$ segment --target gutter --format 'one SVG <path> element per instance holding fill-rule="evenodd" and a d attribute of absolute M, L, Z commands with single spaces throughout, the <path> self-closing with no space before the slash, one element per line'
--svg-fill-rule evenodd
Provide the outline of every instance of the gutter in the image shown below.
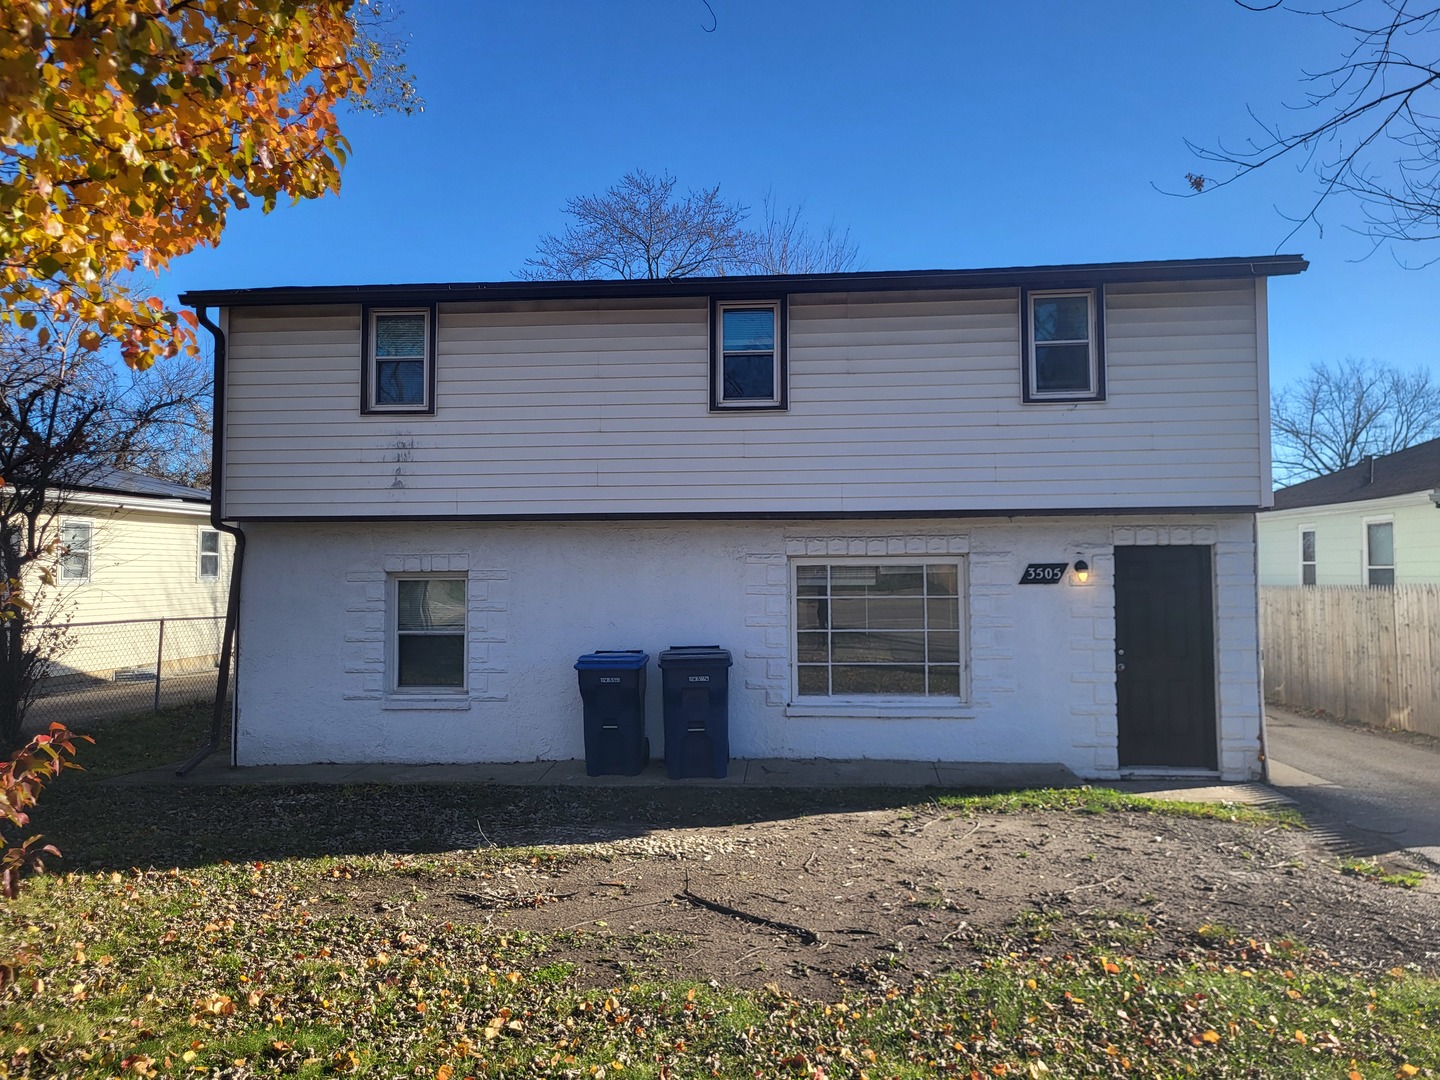
<path fill-rule="evenodd" d="M 197 308 L 198 321 L 211 333 L 214 343 L 214 370 L 210 520 L 213 527 L 232 536 L 235 540 L 227 607 L 212 715 L 211 730 L 208 742 L 176 769 L 176 776 L 184 777 L 219 747 L 224 737 L 225 707 L 230 685 L 240 601 L 246 539 L 240 528 L 223 520 L 221 514 L 223 483 L 223 441 L 225 410 L 226 341 L 222 329 L 209 318 L 204 308 Z M 235 743 L 232 723 L 232 756 Z"/>

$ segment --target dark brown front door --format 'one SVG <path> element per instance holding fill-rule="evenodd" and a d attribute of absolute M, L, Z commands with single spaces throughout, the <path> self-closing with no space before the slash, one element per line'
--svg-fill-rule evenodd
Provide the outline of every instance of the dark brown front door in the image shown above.
<path fill-rule="evenodd" d="M 1211 564 L 1211 549 L 1201 546 L 1116 547 L 1115 552 L 1116 646 L 1119 761 L 1121 767 L 1169 766 L 1214 769 L 1217 764 Z"/>

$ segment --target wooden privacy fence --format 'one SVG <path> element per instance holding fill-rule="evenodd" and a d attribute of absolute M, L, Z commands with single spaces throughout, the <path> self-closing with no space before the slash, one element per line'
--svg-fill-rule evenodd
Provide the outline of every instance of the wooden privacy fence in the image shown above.
<path fill-rule="evenodd" d="M 1357 721 L 1440 735 L 1440 584 L 1416 584 L 1382 588 L 1358 586 L 1267 586 L 1260 590 L 1261 639 L 1264 651 L 1264 687 L 1267 702 L 1319 709 Z"/>

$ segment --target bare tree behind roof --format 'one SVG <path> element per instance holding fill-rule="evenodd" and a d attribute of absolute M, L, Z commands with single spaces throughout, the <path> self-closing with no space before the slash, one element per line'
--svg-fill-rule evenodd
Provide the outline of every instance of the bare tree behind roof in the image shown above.
<path fill-rule="evenodd" d="M 1374 361 L 1350 358 L 1335 366 L 1315 363 L 1307 375 L 1276 393 L 1272 405 L 1272 430 L 1275 479 L 1282 484 L 1296 483 L 1355 465 L 1367 457 L 1393 453 L 1440 435 L 1440 387 L 1425 369 L 1407 372 Z"/>
<path fill-rule="evenodd" d="M 764 221 L 759 229 L 748 229 L 749 207 L 722 198 L 719 185 L 677 193 L 676 177 L 634 169 L 601 194 L 572 197 L 563 208 L 571 220 L 562 233 L 541 236 L 535 257 L 527 260 L 521 276 L 534 280 L 655 279 L 742 274 L 777 274 L 835 272 L 854 269 L 858 253 L 847 232 L 833 225 L 813 233 L 803 220 L 803 207 L 779 209 L 770 195 L 765 196 Z"/>
<path fill-rule="evenodd" d="M 1238 146 L 1186 144 L 1204 161 L 1219 167 L 1219 175 L 1186 174 L 1192 195 L 1208 192 L 1278 162 L 1289 159 L 1312 169 L 1318 185 L 1313 200 L 1295 220 L 1291 236 L 1308 222 L 1320 225 L 1319 212 L 1329 200 L 1345 196 L 1359 203 L 1365 232 L 1378 244 L 1391 240 L 1426 241 L 1440 239 L 1440 8 L 1430 0 L 1339 0 L 1317 4 L 1236 0 L 1251 11 L 1283 10 L 1293 15 L 1323 19 L 1343 34 L 1347 43 L 1336 61 L 1305 73 L 1305 99 L 1287 104 L 1288 120 L 1274 121 L 1250 110 L 1261 131 Z"/>
<path fill-rule="evenodd" d="M 750 233 L 749 272 L 762 274 L 838 273 L 855 270 L 858 260 L 858 247 L 851 241 L 848 229 L 841 230 L 833 221 L 819 231 L 812 231 L 803 220 L 803 205 L 780 208 L 770 192 L 764 198 L 762 225 Z"/>

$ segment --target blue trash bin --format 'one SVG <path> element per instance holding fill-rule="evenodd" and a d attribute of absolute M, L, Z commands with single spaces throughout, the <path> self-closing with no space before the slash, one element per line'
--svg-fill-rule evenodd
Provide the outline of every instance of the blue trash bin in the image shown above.
<path fill-rule="evenodd" d="M 645 705 L 646 677 L 649 655 L 641 650 L 601 650 L 579 657 L 575 663 L 583 705 L 583 717 L 587 775 L 638 775 L 649 761 L 649 742 L 645 735 Z"/>
<path fill-rule="evenodd" d="M 669 648 L 660 654 L 665 741 L 664 754 L 668 776 L 673 779 L 697 777 L 723 778 L 727 775 L 729 754 L 728 725 L 728 674 L 733 662 L 730 651 L 716 646 L 681 646 Z"/>

